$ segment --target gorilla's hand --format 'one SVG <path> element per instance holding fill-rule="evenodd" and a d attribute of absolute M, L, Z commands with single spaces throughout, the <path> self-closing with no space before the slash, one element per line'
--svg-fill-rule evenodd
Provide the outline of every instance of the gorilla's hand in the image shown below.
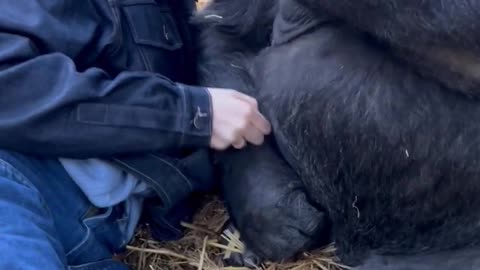
<path fill-rule="evenodd" d="M 326 215 L 308 203 L 306 196 L 303 192 L 297 190 L 279 197 L 277 201 L 265 201 L 263 206 L 255 209 L 248 213 L 246 219 L 251 221 L 243 225 L 241 230 L 243 238 L 249 249 L 262 258 L 275 261 L 291 258 L 299 252 L 304 251 L 312 247 L 313 242 L 318 243 L 320 238 L 327 236 L 325 231 L 327 222 Z M 271 190 L 266 190 L 265 193 L 276 192 Z M 270 196 L 266 195 L 265 198 L 270 197 Z"/>
<path fill-rule="evenodd" d="M 270 142 L 258 147 L 248 147 L 244 150 L 225 152 L 221 158 L 224 171 L 223 180 L 223 192 L 233 223 L 238 229 L 247 248 L 264 260 L 271 260 L 276 261 L 290 258 L 299 252 L 312 248 L 312 243 L 321 244 L 326 244 L 324 240 L 328 239 L 328 220 L 326 214 L 310 204 L 304 191 L 302 183 L 294 172 L 279 155 Z"/>
<path fill-rule="evenodd" d="M 248 213 L 245 213 L 245 224 L 240 225 L 239 229 L 242 233 L 240 239 L 247 244 L 243 254 L 233 254 L 226 262 L 230 265 L 251 267 L 258 266 L 262 261 L 267 260 L 279 261 L 285 259 L 291 258 L 299 252 L 307 250 L 316 246 L 320 243 L 325 243 L 328 237 L 327 228 L 327 219 L 325 214 L 309 204 L 304 193 L 298 190 L 287 194 L 275 202 L 270 200 L 262 207 L 257 208 Z M 232 233 L 236 230 L 234 224 L 228 224 L 226 229 Z"/>

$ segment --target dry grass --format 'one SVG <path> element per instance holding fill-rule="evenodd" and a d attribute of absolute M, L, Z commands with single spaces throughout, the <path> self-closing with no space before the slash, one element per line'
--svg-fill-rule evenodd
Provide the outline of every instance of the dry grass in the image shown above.
<path fill-rule="evenodd" d="M 194 224 L 183 224 L 187 228 L 187 232 L 183 239 L 175 242 L 162 243 L 151 240 L 148 234 L 148 230 L 144 228 L 140 229 L 134 242 L 128 248 L 129 251 L 125 260 L 133 270 L 246 270 L 246 268 L 239 268 L 225 267 L 222 262 L 222 258 L 232 252 L 241 252 L 242 246 L 237 237 L 233 236 L 222 235 L 221 230 L 228 218 L 221 202 L 214 199 L 203 208 L 196 216 L 194 220 Z M 259 268 L 263 270 L 310 270 L 314 269 L 325 270 L 332 270 L 347 269 L 347 267 L 342 267 L 336 261 L 334 255 L 334 248 L 331 246 L 324 249 L 303 255 L 298 261 L 279 264 L 266 263 Z M 229 244 L 225 245 L 218 244 L 222 238 L 227 240 Z"/>

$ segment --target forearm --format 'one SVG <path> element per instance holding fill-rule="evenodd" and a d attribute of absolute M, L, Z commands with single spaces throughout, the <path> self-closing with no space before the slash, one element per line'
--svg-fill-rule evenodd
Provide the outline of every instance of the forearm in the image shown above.
<path fill-rule="evenodd" d="M 201 147 L 208 146 L 211 133 L 211 112 L 209 95 L 204 89 L 176 84 L 159 75 L 146 72 L 124 72 L 113 78 L 101 69 L 93 68 L 78 72 L 72 60 L 61 54 L 36 55 L 28 38 L 7 34 L 0 34 L 0 47 L 4 52 L 8 48 L 12 54 L 4 54 L 0 61 L 0 82 L 2 94 L 0 101 L 0 148 L 42 155 L 51 155 L 67 157 L 81 157 L 106 156 L 122 153 L 129 153 L 171 149 L 189 146 Z M 16 59 L 26 59 L 15 64 Z"/>

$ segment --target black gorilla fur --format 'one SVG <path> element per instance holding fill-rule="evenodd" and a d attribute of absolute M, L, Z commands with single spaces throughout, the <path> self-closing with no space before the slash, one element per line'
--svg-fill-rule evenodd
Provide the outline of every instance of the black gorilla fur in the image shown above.
<path fill-rule="evenodd" d="M 480 55 L 478 9 L 473 1 L 419 0 L 355 0 L 215 0 L 193 20 L 201 28 L 200 74 L 203 85 L 236 89 L 256 97 L 263 111 L 274 126 L 274 136 L 265 145 L 240 151 L 230 151 L 216 155 L 222 169 L 224 196 L 231 216 L 248 248 L 265 259 L 279 260 L 292 257 L 297 253 L 331 241 L 335 241 L 341 261 L 361 269 L 422 269 L 427 270 L 478 269 L 480 263 L 480 187 L 477 183 L 480 176 L 480 102 L 472 97 L 478 84 L 475 59 L 450 56 Z"/>

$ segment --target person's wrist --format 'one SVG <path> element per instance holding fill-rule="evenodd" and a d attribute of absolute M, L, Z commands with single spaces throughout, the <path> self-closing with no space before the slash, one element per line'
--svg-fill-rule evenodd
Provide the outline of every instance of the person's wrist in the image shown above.
<path fill-rule="evenodd" d="M 180 145 L 182 147 L 209 147 L 212 134 L 213 116 L 212 103 L 210 93 L 207 88 L 177 83 L 178 86 L 183 90 L 184 96 L 184 104 L 185 108 L 184 112 L 183 131 L 183 136 Z"/>

